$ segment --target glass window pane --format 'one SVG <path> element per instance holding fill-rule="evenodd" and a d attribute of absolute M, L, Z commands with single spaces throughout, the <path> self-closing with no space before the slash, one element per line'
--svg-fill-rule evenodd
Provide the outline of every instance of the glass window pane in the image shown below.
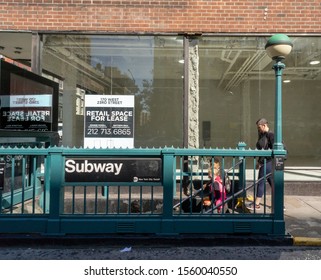
<path fill-rule="evenodd" d="M 244 141 L 250 148 L 254 148 L 257 139 L 256 120 L 263 116 L 269 120 L 271 128 L 274 132 L 275 115 L 275 73 L 272 69 L 273 61 L 267 56 L 264 48 L 268 38 L 262 37 L 202 37 L 199 42 L 200 70 L 200 142 L 203 147 L 236 147 L 239 141 Z M 319 143 L 321 135 L 321 114 L 319 109 L 321 80 L 321 64 L 317 62 L 321 60 L 321 38 L 315 37 L 290 37 L 294 45 L 292 52 L 284 61 L 286 67 L 283 73 L 283 83 L 282 87 L 283 103 L 282 117 L 283 138 L 290 153 L 286 165 L 309 166 L 320 165 L 321 149 Z"/>
<path fill-rule="evenodd" d="M 69 125 L 69 135 L 64 134 L 63 144 L 81 146 L 83 134 L 82 97 L 79 93 L 92 94 L 119 95 L 135 95 L 135 147 L 172 146 L 182 146 L 183 138 L 183 110 L 182 106 L 183 92 L 183 64 L 179 63 L 183 56 L 183 37 L 169 36 L 119 36 L 85 35 L 45 35 L 44 40 L 43 59 L 42 66 L 45 70 L 53 73 L 64 80 L 63 100 L 64 112 L 64 128 Z"/>

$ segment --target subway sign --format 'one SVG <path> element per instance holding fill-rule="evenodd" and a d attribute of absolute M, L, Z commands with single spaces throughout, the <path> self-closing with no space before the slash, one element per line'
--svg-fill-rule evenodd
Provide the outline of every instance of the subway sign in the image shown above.
<path fill-rule="evenodd" d="M 65 182 L 129 182 L 162 182 L 162 162 L 161 158 L 65 158 Z"/>

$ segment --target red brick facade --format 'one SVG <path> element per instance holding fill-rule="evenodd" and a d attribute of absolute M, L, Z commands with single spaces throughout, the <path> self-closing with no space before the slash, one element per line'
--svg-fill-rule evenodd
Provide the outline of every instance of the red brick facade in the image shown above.
<path fill-rule="evenodd" d="M 55 0 L 2 0 L 0 4 L 0 30 L 66 31 L 81 31 L 119 33 L 274 33 L 278 32 L 287 33 L 321 33 L 321 0 L 195 0 Z"/>

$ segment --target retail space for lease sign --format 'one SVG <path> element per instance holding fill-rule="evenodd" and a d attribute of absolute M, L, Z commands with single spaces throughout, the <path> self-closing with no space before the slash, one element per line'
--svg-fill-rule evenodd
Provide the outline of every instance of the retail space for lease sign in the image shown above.
<path fill-rule="evenodd" d="M 6 129 L 24 130 L 39 131 L 52 131 L 52 94 L 42 94 L 40 95 L 7 95 L 1 96 L 1 118 L 2 116 L 1 128 Z"/>
<path fill-rule="evenodd" d="M 40 131 L 44 132 L 51 131 L 57 131 L 58 121 L 58 104 L 59 84 L 53 81 L 10 63 L 0 60 L 0 129 L 5 130 L 34 131 Z"/>
<path fill-rule="evenodd" d="M 134 95 L 87 95 L 85 96 L 84 137 L 84 148 L 134 148 Z"/>

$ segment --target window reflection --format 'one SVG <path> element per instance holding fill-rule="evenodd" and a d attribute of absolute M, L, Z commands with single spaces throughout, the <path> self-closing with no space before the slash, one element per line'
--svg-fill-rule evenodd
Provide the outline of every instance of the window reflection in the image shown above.
<path fill-rule="evenodd" d="M 135 147 L 169 146 L 181 147 L 183 140 L 183 98 L 184 66 L 190 67 L 189 71 L 196 71 L 191 63 L 184 61 L 183 36 L 149 36 L 127 35 L 127 36 L 71 34 L 43 34 L 42 69 L 45 76 L 59 82 L 59 122 L 63 123 L 64 133 L 63 137 L 64 145 L 80 147 L 83 143 L 83 94 L 127 94 L 135 96 Z M 261 36 L 216 36 L 204 35 L 199 37 L 185 38 L 196 43 L 199 75 L 199 109 L 194 113 L 198 116 L 200 147 L 235 147 L 239 141 L 243 141 L 250 147 L 254 147 L 256 138 L 255 121 L 263 116 L 269 120 L 274 131 L 274 97 L 275 96 L 273 62 L 266 56 L 264 47 L 268 38 Z M 300 166 L 320 166 L 321 149 L 318 140 L 321 136 L 319 108 L 321 85 L 321 36 L 289 36 L 295 46 L 285 61 L 286 67 L 283 74 L 283 136 L 290 154 L 286 164 Z M 1 46 L 0 55 L 11 59 L 30 70 L 32 33 L 0 32 Z M 21 53 L 17 54 L 12 46 L 22 47 Z"/>
<path fill-rule="evenodd" d="M 272 69 L 273 62 L 265 53 L 264 47 L 268 38 L 262 37 L 202 37 L 199 41 L 200 71 L 200 124 L 200 142 L 205 147 L 235 147 L 239 141 L 244 141 L 250 148 L 254 148 L 257 135 L 255 121 L 261 117 L 267 117 L 274 131 L 275 81 L 275 75 Z M 321 134 L 321 125 L 319 121 L 321 114 L 317 108 L 320 97 L 321 77 L 320 73 L 321 68 L 319 63 L 314 64 L 309 62 L 320 60 L 321 39 L 316 37 L 305 38 L 297 37 L 291 37 L 294 45 L 293 51 L 285 60 L 286 67 L 283 74 L 283 138 L 287 145 L 290 155 L 287 161 L 287 165 L 319 165 L 321 150 L 317 142 Z"/>
<path fill-rule="evenodd" d="M 77 88 L 85 89 L 86 94 L 127 95 L 135 95 L 135 147 L 143 146 L 156 147 L 165 145 L 182 146 L 182 107 L 183 85 L 182 81 L 183 71 L 183 65 L 178 62 L 183 56 L 183 42 L 182 37 L 160 36 L 110 36 L 58 35 L 46 35 L 44 39 L 44 48 L 43 67 L 64 78 L 64 84 L 69 84 L 64 94 L 74 95 L 77 103 L 75 110 L 79 113 L 79 96 Z M 74 101 L 69 98 L 65 98 L 67 104 Z M 73 130 L 82 127 L 76 125 Z M 74 85 L 74 91 L 70 88 Z"/>
<path fill-rule="evenodd" d="M 67 96 L 76 96 L 76 88 L 86 89 L 86 94 L 122 94 L 135 95 L 135 147 L 183 146 L 183 101 L 184 65 L 190 66 L 189 71 L 196 71 L 193 64 L 182 63 L 184 58 L 183 37 L 178 36 L 146 36 L 44 35 L 43 68 L 64 79 L 64 115 L 71 107 L 76 112 L 76 105 L 69 106 L 72 102 L 76 103 L 75 99 Z M 257 135 L 254 121 L 263 116 L 269 120 L 274 131 L 274 97 L 275 93 L 273 63 L 266 54 L 264 47 L 268 38 L 260 36 L 203 36 L 198 38 L 193 37 L 198 47 L 196 57 L 199 61 L 198 67 L 199 107 L 195 113 L 198 117 L 200 147 L 236 147 L 238 142 L 243 141 L 250 147 L 254 147 Z M 314 61 L 321 61 L 321 37 L 292 37 L 294 47 L 292 52 L 285 60 L 286 67 L 282 78 L 288 83 L 283 83 L 283 136 L 291 155 L 287 161 L 287 165 L 317 165 L 321 154 L 317 138 L 321 137 L 319 104 L 321 87 L 321 65 Z M 74 125 L 67 144 L 74 145 L 82 132 L 82 125 Z M 74 123 L 83 122 L 82 118 L 75 118 Z M 70 114 L 66 118 L 69 122 Z"/>

